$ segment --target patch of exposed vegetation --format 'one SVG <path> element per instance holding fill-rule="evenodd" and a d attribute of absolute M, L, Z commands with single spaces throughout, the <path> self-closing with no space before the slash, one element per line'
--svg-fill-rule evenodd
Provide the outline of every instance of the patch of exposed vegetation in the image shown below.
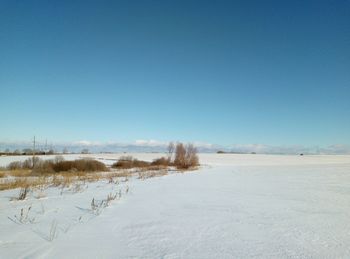
<path fill-rule="evenodd" d="M 7 167 L 7 170 L 14 171 L 24 172 L 26 170 L 31 170 L 31 173 L 36 174 L 51 174 L 59 172 L 79 171 L 84 172 L 110 171 L 105 164 L 96 160 L 90 159 L 81 159 L 70 161 L 65 161 L 62 156 L 58 156 L 52 160 L 42 160 L 37 157 L 33 158 L 29 158 L 22 162 L 20 161 L 11 162 Z"/>
<path fill-rule="evenodd" d="M 61 156 L 57 156 L 53 159 L 49 160 L 43 160 L 36 157 L 26 159 L 28 160 L 11 162 L 6 168 L 0 168 L 0 177 L 2 180 L 0 183 L 0 190 L 19 188 L 25 189 L 29 187 L 42 189 L 48 186 L 72 187 L 73 183 L 78 181 L 85 182 L 92 182 L 106 179 L 110 182 L 115 182 L 114 178 L 118 179 L 122 177 L 126 180 L 130 177 L 136 177 L 139 179 L 145 179 L 168 174 L 168 170 L 186 170 L 195 169 L 199 164 L 196 148 L 192 144 L 185 145 L 181 143 L 170 143 L 168 147 L 168 153 L 166 157 L 157 158 L 152 161 L 145 161 L 139 160 L 130 156 L 123 156 L 111 166 L 112 171 L 103 163 L 99 161 L 91 159 L 79 159 L 71 161 L 67 161 Z"/>

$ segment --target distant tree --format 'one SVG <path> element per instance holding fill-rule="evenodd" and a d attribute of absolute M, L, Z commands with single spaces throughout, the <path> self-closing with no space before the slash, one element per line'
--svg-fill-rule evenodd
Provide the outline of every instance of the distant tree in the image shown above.
<path fill-rule="evenodd" d="M 30 154 L 30 156 L 33 152 L 32 149 L 26 148 L 27 149 L 24 149 L 23 148 L 22 153 L 26 154 Z"/>
<path fill-rule="evenodd" d="M 81 152 L 81 154 L 88 154 L 89 152 L 89 150 L 85 148 L 86 149 L 82 149 Z"/>
<path fill-rule="evenodd" d="M 68 154 L 69 153 L 67 148 L 65 147 L 63 150 L 63 154 Z"/>

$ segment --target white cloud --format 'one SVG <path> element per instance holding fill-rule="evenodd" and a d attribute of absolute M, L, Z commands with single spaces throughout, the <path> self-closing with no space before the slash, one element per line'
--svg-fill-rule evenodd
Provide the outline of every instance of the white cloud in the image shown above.
<path fill-rule="evenodd" d="M 168 142 L 164 142 L 155 140 L 136 140 L 134 144 L 140 146 L 165 146 L 169 143 Z"/>
<path fill-rule="evenodd" d="M 72 143 L 73 145 L 86 146 L 97 146 L 102 144 L 104 144 L 100 142 L 96 142 L 85 140 L 79 140 L 81 141 L 77 141 Z"/>

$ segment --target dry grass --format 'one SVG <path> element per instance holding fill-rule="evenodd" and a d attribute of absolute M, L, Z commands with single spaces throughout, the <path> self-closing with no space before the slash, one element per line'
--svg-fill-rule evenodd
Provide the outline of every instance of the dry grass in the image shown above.
<path fill-rule="evenodd" d="M 22 178 L 20 179 L 16 179 L 12 181 L 5 181 L 0 184 L 0 191 L 4 190 L 20 188 L 24 188 L 30 185 L 30 184 L 27 178 Z"/>
<path fill-rule="evenodd" d="M 18 177 L 27 177 L 31 175 L 31 170 L 27 169 L 16 169 L 12 170 L 6 170 L 0 173 L 5 173 L 3 174 L 7 176 Z"/>
<path fill-rule="evenodd" d="M 0 191 L 4 190 L 20 188 L 27 188 L 25 187 L 36 188 L 42 190 L 50 186 L 66 188 L 70 187 L 73 183 L 78 182 L 95 182 L 108 177 L 109 176 L 101 173 L 95 173 L 77 172 L 73 174 L 65 172 L 67 173 L 59 173 L 49 176 L 20 177 L 12 179 L 11 178 L 5 179 L 0 182 Z M 116 177 L 124 177 L 124 175 L 120 176 L 116 175 Z"/>
<path fill-rule="evenodd" d="M 0 191 L 3 190 L 13 189 L 20 188 L 29 188 L 27 187 L 39 188 L 48 184 L 46 177 L 39 177 L 35 178 L 29 177 L 22 177 L 20 178 L 10 179 L 1 183 L 0 184 Z"/>
<path fill-rule="evenodd" d="M 73 185 L 74 183 L 79 182 L 93 182 L 101 180 L 103 177 L 104 179 L 103 174 L 99 173 L 92 173 L 78 172 L 74 174 L 68 173 L 59 173 L 52 176 L 49 185 L 56 187 L 62 186 L 60 187 L 64 188 L 67 188 Z"/>
<path fill-rule="evenodd" d="M 107 179 L 112 178 L 131 177 L 137 173 L 137 172 L 129 170 L 127 170 L 123 169 L 123 170 L 111 172 L 109 172 L 103 175 L 103 178 L 109 178 Z"/>
<path fill-rule="evenodd" d="M 143 170 L 138 172 L 138 179 L 144 180 L 150 178 L 163 176 L 168 174 L 168 171 L 166 170 L 149 171 L 147 171 Z"/>

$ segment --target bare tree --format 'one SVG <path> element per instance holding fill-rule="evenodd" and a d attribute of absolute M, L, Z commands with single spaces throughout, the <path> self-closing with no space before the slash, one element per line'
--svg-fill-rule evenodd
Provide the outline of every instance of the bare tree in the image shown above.
<path fill-rule="evenodd" d="M 199 160 L 197 154 L 197 150 L 194 146 L 193 144 L 188 144 L 186 148 L 186 158 L 185 160 L 188 167 L 198 166 L 197 165 L 199 164 Z"/>
<path fill-rule="evenodd" d="M 178 167 L 183 167 L 185 164 L 186 149 L 182 143 L 177 143 L 176 147 L 175 154 L 174 164 Z"/>
<path fill-rule="evenodd" d="M 172 142 L 170 142 L 167 148 L 168 154 L 168 158 L 169 162 L 171 162 L 173 154 L 175 150 L 175 144 Z"/>

